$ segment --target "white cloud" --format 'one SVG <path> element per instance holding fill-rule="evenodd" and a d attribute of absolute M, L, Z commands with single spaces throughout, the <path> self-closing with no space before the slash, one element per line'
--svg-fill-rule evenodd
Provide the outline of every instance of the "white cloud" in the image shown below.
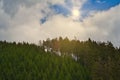
<path fill-rule="evenodd" d="M 44 31 L 46 31 L 44 32 L 48 34 L 48 37 L 53 37 L 51 38 L 56 37 L 63 36 L 64 37 L 68 36 L 70 38 L 74 38 L 74 36 L 78 36 L 76 35 L 81 34 L 84 38 L 85 34 L 84 35 L 85 31 L 84 28 L 81 23 L 77 22 L 74 22 L 71 18 L 67 18 L 61 15 L 57 15 L 57 16 L 52 17 L 49 21 L 42 25 L 43 26 L 42 29 Z"/>
<path fill-rule="evenodd" d="M 5 27 L 2 24 L 0 27 L 1 30 L 0 31 L 0 39 L 3 39 L 1 40 L 6 39 L 12 41 L 24 41 L 33 42 L 37 42 L 40 38 L 39 33 L 41 34 L 39 21 L 42 15 L 41 15 L 39 7 L 41 7 L 41 5 L 40 4 L 36 4 L 35 6 L 28 8 L 24 6 L 19 7 L 19 9 L 14 16 L 14 17 L 11 18 L 9 14 L 8 16 L 7 13 L 5 16 L 5 12 L 2 10 L 0 10 L 0 13 L 4 13 L 0 15 L 0 17 L 4 17 L 5 21 L 2 22 L 5 22 Z M 4 19 L 0 18 L 0 22 L 1 21 Z M 2 25 L 4 30 L 1 29 L 2 27 Z M 6 26 L 8 28 L 5 28 Z"/>
<path fill-rule="evenodd" d="M 120 10 L 120 5 L 119 5 L 115 7 L 114 7 L 107 11 L 99 12 L 95 14 L 91 17 L 88 17 L 88 18 L 84 20 L 84 25 L 87 26 L 91 27 L 98 28 L 97 32 L 93 32 L 92 34 L 92 32 L 90 33 L 91 37 L 93 37 L 95 39 L 105 41 L 109 40 L 111 41 L 116 45 L 120 45 L 120 44 L 117 43 L 120 43 L 119 41 L 120 39 L 120 35 L 119 37 L 120 31 L 119 33 L 120 27 L 119 28 L 120 22 L 119 24 L 120 19 L 119 16 L 120 18 L 120 12 L 119 8 Z"/>
<path fill-rule="evenodd" d="M 120 35 L 119 37 L 120 31 L 119 33 L 120 27 L 119 29 L 120 22 L 119 24 L 120 18 L 119 19 L 120 14 L 120 10 L 119 12 L 120 6 L 119 4 L 118 6 L 114 7 L 107 11 L 99 12 L 95 13 L 94 15 L 90 16 L 83 20 L 85 21 L 81 22 L 77 22 L 73 21 L 70 17 L 68 18 L 66 18 L 60 15 L 52 17 L 52 19 L 51 19 L 43 25 L 41 25 L 45 27 L 43 27 L 43 31 L 44 31 L 50 35 L 50 37 L 57 37 L 61 35 L 64 36 L 69 36 L 70 38 L 74 38 L 74 36 L 79 37 L 79 39 L 84 40 L 85 40 L 90 37 L 95 40 L 100 41 L 98 40 L 103 41 L 108 41 L 108 40 L 113 42 L 115 45 L 120 45 L 120 44 L 118 44 L 120 39 Z"/>
<path fill-rule="evenodd" d="M 87 0 L 71 0 L 73 4 L 73 6 L 71 10 L 71 14 L 72 12 L 71 16 L 73 19 L 74 20 L 80 20 L 81 18 L 81 16 L 82 12 L 80 10 L 82 6 Z"/>
<path fill-rule="evenodd" d="M 40 3 L 36 3 L 30 7 L 24 6 L 26 5 L 21 5 L 18 7 L 18 11 L 14 14 L 14 17 L 12 17 L 7 13 L 5 11 L 2 7 L 2 3 L 0 9 L 0 40 L 4 40 L 5 39 L 11 41 L 24 41 L 33 42 L 37 43 L 40 39 L 45 39 L 49 37 L 52 38 L 62 36 L 64 37 L 67 36 L 70 38 L 74 38 L 74 36 L 81 40 L 85 40 L 89 38 L 90 37 L 95 40 L 107 41 L 107 40 L 111 41 L 116 45 L 120 45 L 120 35 L 119 37 L 120 31 L 119 33 L 120 27 L 119 28 L 120 22 L 120 9 L 120 5 L 117 6 L 112 8 L 109 10 L 101 12 L 93 13 L 92 16 L 90 16 L 83 20 L 83 22 L 75 21 L 71 17 L 65 17 L 62 15 L 53 15 L 53 16 L 49 18 L 47 22 L 41 25 L 40 24 L 40 20 L 45 14 L 41 13 L 41 10 L 44 9 L 46 10 L 46 13 L 50 11 L 50 10 L 45 2 L 45 4 Z M 58 2 L 62 0 L 56 0 L 56 2 L 54 3 L 54 0 L 53 0 L 53 4 L 60 3 Z M 62 3 L 65 1 L 63 0 L 61 3 Z"/>

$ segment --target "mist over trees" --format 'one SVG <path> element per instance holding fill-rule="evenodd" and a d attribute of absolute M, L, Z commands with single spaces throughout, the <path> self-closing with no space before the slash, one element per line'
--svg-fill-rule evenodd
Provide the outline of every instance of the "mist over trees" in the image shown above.
<path fill-rule="evenodd" d="M 67 38 L 58 37 L 60 38 L 51 39 L 47 38 L 49 39 L 43 41 L 39 41 L 39 45 L 32 44 L 24 42 L 22 43 L 0 41 L 0 80 L 119 80 L 120 78 L 120 48 L 114 47 L 112 43 L 108 41 L 109 42 L 97 42 L 90 39 L 90 38 L 86 41 L 80 41 L 76 39 L 70 40 L 66 37 Z"/>

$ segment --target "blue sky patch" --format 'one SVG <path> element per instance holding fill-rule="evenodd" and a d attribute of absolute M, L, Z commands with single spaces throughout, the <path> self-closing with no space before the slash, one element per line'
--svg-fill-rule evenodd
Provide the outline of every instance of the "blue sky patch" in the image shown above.
<path fill-rule="evenodd" d="M 82 18 L 84 18 L 90 15 L 88 14 L 92 11 L 103 11 L 108 10 L 113 7 L 118 5 L 119 3 L 120 5 L 120 0 L 87 0 L 83 5 L 81 9 L 82 15 L 81 13 Z"/>
<path fill-rule="evenodd" d="M 120 4 L 120 0 L 87 0 L 87 2 L 82 6 L 82 10 L 89 10 L 87 11 L 95 10 L 99 11 L 103 10 L 107 10 L 111 8 L 112 7 L 116 6 L 116 5 Z"/>
<path fill-rule="evenodd" d="M 62 5 L 58 4 L 54 4 L 56 5 L 51 5 L 50 8 L 57 14 L 61 14 L 65 16 L 68 16 L 70 13 L 69 9 L 68 9 Z"/>
<path fill-rule="evenodd" d="M 47 20 L 47 17 L 42 17 L 44 18 L 40 19 L 40 24 L 44 24 Z"/>
<path fill-rule="evenodd" d="M 55 13 L 54 15 L 59 14 L 61 14 L 66 17 L 71 14 L 70 10 L 62 5 L 60 4 L 55 4 L 53 5 L 49 4 L 49 9 L 50 7 L 51 11 Z M 51 13 L 47 13 L 46 16 L 41 19 L 40 20 L 40 24 L 44 24 L 47 20 L 49 17 L 50 16 L 52 16 Z M 41 11 L 44 15 L 45 11 L 44 10 Z"/>

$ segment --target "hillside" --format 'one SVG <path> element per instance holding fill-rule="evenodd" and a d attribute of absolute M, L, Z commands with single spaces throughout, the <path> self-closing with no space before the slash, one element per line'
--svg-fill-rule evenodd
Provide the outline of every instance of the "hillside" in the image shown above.
<path fill-rule="evenodd" d="M 89 75 L 87 69 L 85 68 L 77 62 L 75 62 L 72 58 L 68 57 L 60 57 L 54 54 L 49 53 L 45 53 L 43 49 L 40 47 L 33 44 L 21 43 L 17 43 L 19 44 L 14 43 L 0 42 L 0 80 L 81 80 L 89 80 Z"/>
<path fill-rule="evenodd" d="M 44 40 L 42 45 L 49 51 L 51 49 L 52 49 L 51 52 L 56 52 L 56 51 L 61 53 L 61 56 L 67 56 L 65 55 L 69 56 L 74 54 L 74 55 L 77 59 L 77 61 L 74 57 L 72 58 L 83 66 L 88 69 L 89 75 L 90 76 L 92 80 L 119 80 L 120 78 L 120 48 L 114 47 L 112 43 L 108 41 L 106 42 L 97 42 L 93 40 L 90 39 L 90 38 L 86 41 L 81 41 L 74 39 L 75 40 L 70 40 L 66 37 L 67 38 L 58 37 L 60 38 L 50 39 L 48 38 L 45 42 Z"/>
<path fill-rule="evenodd" d="M 38 46 L 34 44 L 24 43 L 26 42 L 20 43 L 12 42 L 0 41 L 0 80 L 119 80 L 120 78 L 120 49 L 113 46 L 111 42 L 106 42 L 108 43 L 103 42 L 99 42 L 93 41 L 90 39 L 88 41 L 70 40 L 68 38 L 62 39 L 64 38 L 58 38 L 60 39 L 55 38 L 57 39 L 51 39 L 53 40 L 48 39 L 45 41 L 40 41 L 40 45 Z M 56 53 L 60 52 L 59 53 L 59 54 Z"/>

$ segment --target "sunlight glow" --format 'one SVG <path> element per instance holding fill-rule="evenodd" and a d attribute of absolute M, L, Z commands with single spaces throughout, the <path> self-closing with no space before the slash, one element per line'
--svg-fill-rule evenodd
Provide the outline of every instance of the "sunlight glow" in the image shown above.
<path fill-rule="evenodd" d="M 79 8 L 73 8 L 72 11 L 72 15 L 73 19 L 77 20 L 78 18 L 79 20 L 80 14 Z"/>

